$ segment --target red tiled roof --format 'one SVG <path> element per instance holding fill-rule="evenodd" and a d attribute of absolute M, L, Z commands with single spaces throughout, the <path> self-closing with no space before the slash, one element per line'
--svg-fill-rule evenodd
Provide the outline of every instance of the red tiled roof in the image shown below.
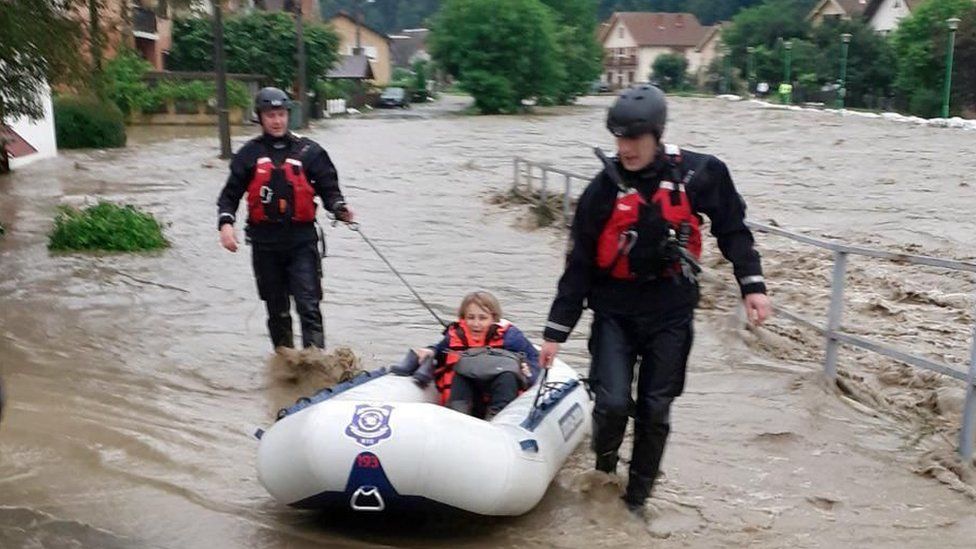
<path fill-rule="evenodd" d="M 618 20 L 622 22 L 634 38 L 638 46 L 680 46 L 693 47 L 697 45 L 709 30 L 702 26 L 695 15 L 688 13 L 647 12 L 617 12 L 612 16 L 608 30 Z"/>
<path fill-rule="evenodd" d="M 3 141 L 6 149 L 10 157 L 18 158 L 26 156 L 37 152 L 37 150 L 12 129 L 5 125 L 0 124 L 0 141 Z"/>

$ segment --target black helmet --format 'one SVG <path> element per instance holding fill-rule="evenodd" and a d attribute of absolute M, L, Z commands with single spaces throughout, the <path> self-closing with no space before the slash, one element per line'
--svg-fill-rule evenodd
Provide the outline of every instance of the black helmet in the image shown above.
<path fill-rule="evenodd" d="M 254 106 L 256 116 L 263 112 L 277 108 L 287 108 L 289 101 L 287 94 L 281 89 L 274 87 L 266 87 L 261 89 L 255 97 Z"/>
<path fill-rule="evenodd" d="M 667 116 L 667 107 L 664 93 L 657 87 L 645 84 L 630 88 L 621 93 L 609 110 L 606 123 L 609 131 L 617 137 L 636 137 L 640 135 L 649 133 L 654 135 L 657 140 L 661 139 L 665 127 Z"/>

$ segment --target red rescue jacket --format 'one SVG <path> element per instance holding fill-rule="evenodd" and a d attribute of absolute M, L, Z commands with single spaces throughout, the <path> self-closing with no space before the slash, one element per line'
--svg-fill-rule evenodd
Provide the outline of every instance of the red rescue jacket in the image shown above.
<path fill-rule="evenodd" d="M 289 153 L 281 166 L 275 166 L 269 155 L 259 158 L 256 163 L 253 177 L 247 186 L 248 224 L 285 221 L 309 223 L 314 222 L 316 213 L 315 192 L 304 172 L 301 156 L 309 146 L 305 145 L 297 154 Z"/>
<path fill-rule="evenodd" d="M 597 266 L 614 278 L 636 281 L 635 271 L 641 266 L 632 264 L 630 256 L 639 239 L 653 240 L 642 245 L 660 247 L 663 254 L 665 241 L 668 237 L 668 230 L 673 231 L 673 237 L 696 258 L 700 257 L 702 246 L 699 217 L 694 213 L 686 191 L 686 186 L 695 172 L 686 170 L 682 173 L 680 147 L 665 144 L 664 150 L 671 168 L 670 179 L 662 179 L 658 187 L 649 200 L 635 189 L 631 189 L 617 197 L 612 213 L 598 238 L 596 256 Z M 660 275 L 668 274 L 666 269 Z"/>
<path fill-rule="evenodd" d="M 502 348 L 504 341 L 505 333 L 512 324 L 503 319 L 488 328 L 483 341 L 475 340 L 471 335 L 465 321 L 460 320 L 449 325 L 445 332 L 448 342 L 447 350 L 444 355 L 438 358 L 438 365 L 434 372 L 435 384 L 440 394 L 440 404 L 445 406 L 449 399 L 451 386 L 455 374 L 454 367 L 460 357 L 458 352 L 475 347 L 489 347 Z"/>

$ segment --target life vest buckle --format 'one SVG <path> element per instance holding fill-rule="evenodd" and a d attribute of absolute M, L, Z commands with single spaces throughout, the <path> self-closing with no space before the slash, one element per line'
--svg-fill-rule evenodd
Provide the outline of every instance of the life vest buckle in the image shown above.
<path fill-rule="evenodd" d="M 259 194 L 261 201 L 261 203 L 266 205 L 271 203 L 273 199 L 274 194 L 270 186 L 265 185 L 260 188 Z"/>

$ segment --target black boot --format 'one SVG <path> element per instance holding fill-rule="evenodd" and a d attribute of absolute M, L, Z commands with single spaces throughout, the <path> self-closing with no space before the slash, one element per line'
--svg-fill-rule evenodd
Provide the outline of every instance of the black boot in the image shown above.
<path fill-rule="evenodd" d="M 617 465 L 619 458 L 617 451 L 613 450 L 600 454 L 596 454 L 595 469 L 610 474 L 615 474 Z"/>
<path fill-rule="evenodd" d="M 658 473 L 670 427 L 668 423 L 653 423 L 648 425 L 644 422 L 639 422 L 635 427 L 633 452 L 630 466 L 628 486 L 624 498 L 629 507 L 636 506 L 643 508 L 644 503 L 650 496 Z"/>

